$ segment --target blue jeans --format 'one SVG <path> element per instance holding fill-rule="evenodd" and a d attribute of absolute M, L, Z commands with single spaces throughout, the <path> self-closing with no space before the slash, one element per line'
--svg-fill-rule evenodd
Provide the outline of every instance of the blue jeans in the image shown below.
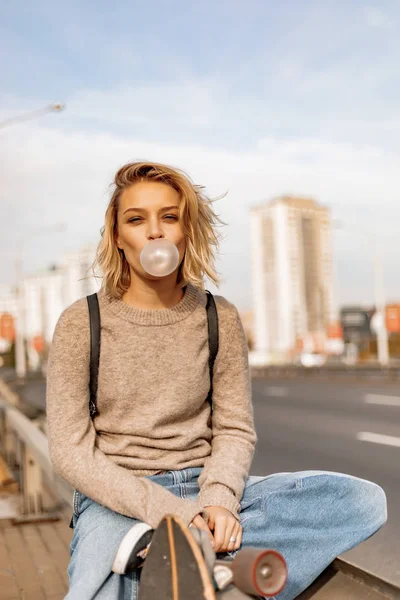
<path fill-rule="evenodd" d="M 283 591 L 276 596 L 276 600 L 292 600 L 312 583 L 316 578 L 337 556 L 362 542 L 374 534 L 387 520 L 386 498 L 384 491 L 376 484 L 350 476 L 337 473 L 317 471 L 303 471 L 295 473 L 280 473 L 262 477 L 249 477 L 243 494 L 240 517 L 243 528 L 242 546 L 266 547 L 276 549 L 285 557 L 288 567 L 288 581 Z M 138 600 L 139 571 L 120 576 L 111 571 L 113 560 L 121 539 L 136 521 L 98 504 L 79 492 L 74 491 L 74 533 L 70 547 L 71 558 L 68 570 L 70 588 L 65 600 Z M 199 491 L 197 480 L 202 468 L 190 468 L 180 471 L 174 471 L 149 477 L 155 482 L 168 488 L 172 493 L 183 498 L 195 499 Z"/>

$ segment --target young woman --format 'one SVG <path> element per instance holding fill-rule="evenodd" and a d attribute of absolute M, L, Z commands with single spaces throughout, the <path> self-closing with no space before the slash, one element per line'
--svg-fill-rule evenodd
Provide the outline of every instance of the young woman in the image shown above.
<path fill-rule="evenodd" d="M 86 298 L 80 299 L 62 313 L 55 330 L 48 368 L 47 409 L 49 447 L 55 471 L 75 488 L 68 600 L 137 598 L 140 568 L 121 574 L 112 571 L 122 541 L 139 522 L 147 529 L 155 528 L 166 513 L 177 514 L 185 523 L 206 530 L 217 552 L 234 552 L 241 546 L 271 547 L 281 552 L 288 563 L 288 581 L 278 600 L 295 599 L 335 557 L 371 536 L 386 521 L 386 501 L 384 491 L 374 483 L 338 473 L 313 471 L 271 474 L 265 477 L 248 477 L 256 440 L 253 418 L 247 347 L 242 325 L 236 307 L 222 296 L 215 296 L 218 317 L 219 347 L 212 378 L 212 419 L 207 398 L 210 387 L 205 275 L 218 286 L 213 254 L 218 246 L 216 227 L 218 219 L 202 189 L 177 169 L 154 163 L 125 164 L 116 174 L 114 191 L 107 210 L 96 262 L 103 272 L 103 286 L 98 295 L 101 315 L 101 342 L 96 415 L 91 419 L 89 402 L 90 328 Z M 162 277 L 148 274 L 139 259 L 144 246 L 158 239 L 168 239 L 179 251 L 178 267 L 170 274 Z"/>

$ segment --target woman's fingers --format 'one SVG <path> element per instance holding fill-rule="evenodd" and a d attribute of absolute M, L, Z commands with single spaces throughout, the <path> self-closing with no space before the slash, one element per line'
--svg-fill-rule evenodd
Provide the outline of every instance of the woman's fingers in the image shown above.
<path fill-rule="evenodd" d="M 215 552 L 227 552 L 237 550 L 241 546 L 242 538 L 242 528 L 239 520 L 229 511 L 223 507 L 215 506 L 207 506 L 205 512 L 208 523 L 200 514 L 195 517 L 191 524 L 207 532 Z M 234 538 L 234 542 L 230 540 Z"/>
<path fill-rule="evenodd" d="M 233 550 L 239 547 L 237 542 L 241 543 L 241 526 L 239 521 L 237 521 L 234 516 L 224 517 L 217 517 L 215 521 L 214 533 L 215 549 L 216 552 L 225 552 Z M 236 538 L 235 542 L 230 542 L 232 536 Z"/>
<path fill-rule="evenodd" d="M 236 521 L 236 524 L 232 531 L 231 535 L 227 543 L 227 552 L 231 552 L 240 548 L 242 539 L 242 527 L 239 521 Z M 235 541 L 231 541 L 232 537 L 236 538 Z"/>
<path fill-rule="evenodd" d="M 222 552 L 223 550 L 225 537 L 228 526 L 228 517 L 224 515 L 215 517 L 213 536 L 214 534 L 215 548 L 215 552 Z"/>
<path fill-rule="evenodd" d="M 230 541 L 232 537 L 236 537 L 235 534 L 236 526 L 237 522 L 236 519 L 229 519 L 225 533 L 223 545 L 223 550 L 221 550 L 227 552 L 230 545 L 231 545 L 231 541 Z"/>

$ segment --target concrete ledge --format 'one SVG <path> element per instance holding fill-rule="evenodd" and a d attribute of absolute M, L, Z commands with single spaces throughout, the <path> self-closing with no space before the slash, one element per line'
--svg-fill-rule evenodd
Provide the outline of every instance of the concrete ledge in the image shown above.
<path fill-rule="evenodd" d="M 370 570 L 364 568 L 362 569 L 349 560 L 339 556 L 333 563 L 333 568 L 338 572 L 342 573 L 355 581 L 359 582 L 368 587 L 388 596 L 390 598 L 400 598 L 400 587 L 397 582 L 388 580 L 376 575 L 375 573 Z"/>
<path fill-rule="evenodd" d="M 310 587 L 298 596 L 297 600 L 394 600 L 400 598 L 400 588 L 372 574 L 362 570 L 338 557 L 323 573 L 322 573 Z"/>

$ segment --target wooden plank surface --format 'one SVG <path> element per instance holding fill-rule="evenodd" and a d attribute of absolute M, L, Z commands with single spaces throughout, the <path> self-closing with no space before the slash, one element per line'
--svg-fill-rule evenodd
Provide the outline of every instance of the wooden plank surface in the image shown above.
<path fill-rule="evenodd" d="M 50 555 L 52 562 L 59 573 L 67 590 L 68 584 L 68 576 L 67 571 L 70 558 L 69 550 L 59 536 L 57 530 L 54 526 L 55 525 L 49 526 L 45 524 L 39 524 L 38 529 L 41 537 Z"/>
<path fill-rule="evenodd" d="M 5 538 L 2 530 L 0 530 L 0 600 L 20 600 L 19 590 L 16 581 L 14 571 L 5 541 Z"/>
<path fill-rule="evenodd" d="M 65 517 L 58 522 L 13 526 L 9 519 L 0 520 L 0 600 L 63 600 L 68 590 L 68 579 L 67 570 L 69 562 L 69 545 L 73 531 L 68 527 L 69 521 Z"/>
<path fill-rule="evenodd" d="M 3 534 L 5 541 L 5 545 L 13 568 L 18 589 L 21 597 L 25 600 L 46 600 L 38 572 L 29 552 L 26 547 L 26 543 L 22 535 L 21 528 L 17 527 L 11 527 L 3 530 Z"/>
<path fill-rule="evenodd" d="M 39 576 L 40 582 L 46 598 L 66 592 L 66 586 L 62 577 L 53 561 L 51 553 L 44 543 L 37 526 L 21 526 L 22 535 L 26 543 L 26 549 L 30 554 L 34 565 Z M 49 528 L 50 524 L 47 524 L 42 527 Z"/>

